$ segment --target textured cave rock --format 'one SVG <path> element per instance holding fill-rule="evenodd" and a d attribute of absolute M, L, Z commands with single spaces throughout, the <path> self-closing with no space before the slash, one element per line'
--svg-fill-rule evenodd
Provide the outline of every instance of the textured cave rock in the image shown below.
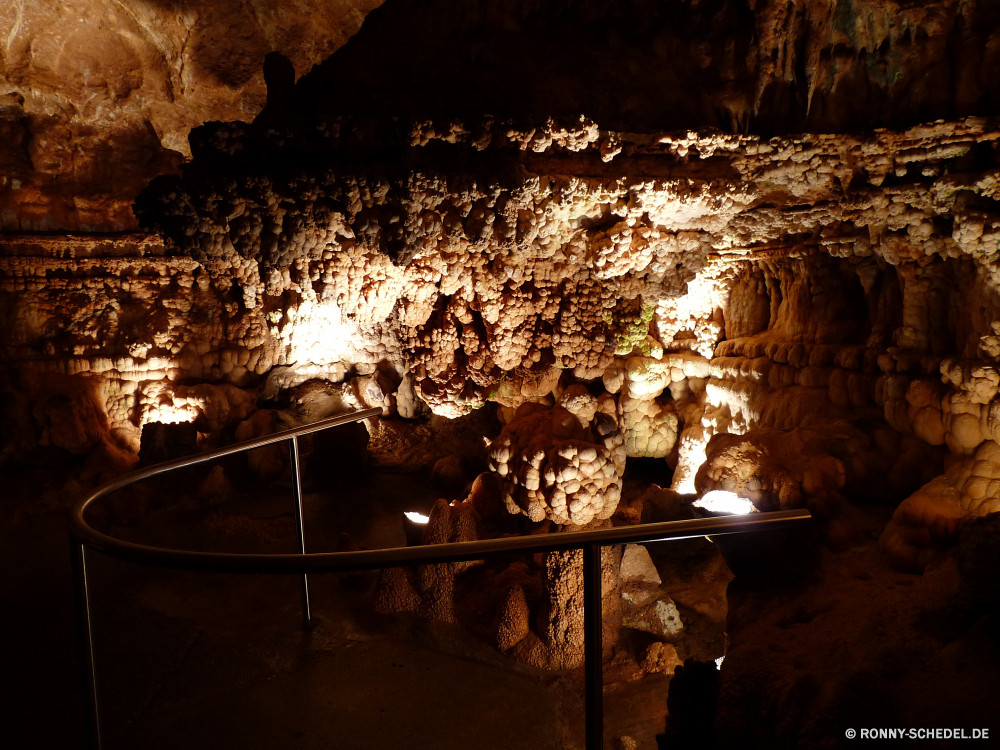
<path fill-rule="evenodd" d="M 561 407 L 551 408 L 527 402 L 518 408 L 514 418 L 489 446 L 489 466 L 501 479 L 501 492 L 508 511 L 513 515 L 524 514 L 533 522 L 548 520 L 562 525 L 583 526 L 610 518 L 618 506 L 625 460 L 624 442 L 613 419 L 603 413 L 592 423 Z M 592 411 L 589 415 L 594 419 L 598 412 Z"/>
<path fill-rule="evenodd" d="M 37 114 L 65 92 L 17 84 L 0 115 L 3 227 L 136 229 L 116 236 L 0 234 L 0 464 L 42 463 L 56 453 L 86 463 L 89 483 L 132 466 L 143 445 L 192 450 L 371 405 L 382 409 L 351 457 L 426 475 L 449 497 L 435 504 L 425 543 L 692 516 L 692 496 L 714 489 L 735 491 L 763 510 L 808 507 L 819 524 L 799 541 L 811 551 L 779 572 L 735 564 L 718 727 L 726 748 L 841 737 L 844 715 L 918 722 L 934 674 L 957 687 L 977 648 L 990 649 L 989 543 L 1000 504 L 1000 129 L 996 85 L 1000 15 L 987 2 L 709 2 L 405 3 L 389 0 L 334 57 L 293 82 L 356 28 L 364 9 L 323 15 L 345 35 L 255 37 L 235 57 L 183 62 L 201 47 L 164 56 L 178 112 L 154 103 L 152 74 L 123 84 L 86 82 L 126 114 L 77 103 L 43 119 Z M 518 661 L 549 669 L 576 668 L 581 660 L 580 555 L 566 552 L 494 566 L 464 564 L 382 572 L 368 596 L 376 611 L 464 625 Z M 604 556 L 605 644 L 616 675 L 670 673 L 695 647 L 678 641 L 725 604 L 668 588 L 607 549 Z M 673 486 L 626 493 L 625 467 L 633 460 L 660 461 Z M 281 477 L 288 453 L 272 445 L 247 457 L 254 476 Z M 79 133 L 87 164 L 49 159 L 67 132 Z M 286 50 L 261 72 L 249 62 L 271 48 Z M 212 117 L 190 133 L 190 162 L 180 167 L 181 134 Z M 695 654 L 699 660 L 722 654 L 721 634 Z M 895 711 L 892 696 L 914 697 L 913 709 Z M 22 80 L 46 80 L 32 67 Z"/>
<path fill-rule="evenodd" d="M 632 132 L 716 128 L 769 135 L 910 126 L 936 119 L 999 114 L 1000 94 L 993 71 L 1000 60 L 1000 9 L 987 0 L 915 2 L 796 0 L 788 3 L 730 0 L 660 4 L 638 0 L 562 0 L 555 2 L 358 0 L 315 3 L 160 1 L 124 5 L 106 0 L 85 0 L 57 5 L 18 1 L 0 7 L 0 37 L 6 41 L 0 68 L 0 229 L 40 231 L 121 231 L 136 227 L 128 206 L 150 177 L 173 172 L 198 146 L 187 139 L 191 129 L 208 121 L 252 120 L 266 104 L 262 59 L 277 50 L 291 60 L 304 99 L 320 103 L 332 114 L 463 117 L 490 112 L 498 116 L 575 117 L 581 112 L 610 129 Z M 610 156 L 621 146 L 609 138 L 602 152 Z"/>
<path fill-rule="evenodd" d="M 1000 9 L 985 0 L 606 2 L 602 0 L 295 3 L 287 6 L 156 2 L 131 6 L 87 0 L 82 24 L 75 9 L 12 2 L 0 14 L 0 368 L 0 467 L 70 467 L 58 503 L 131 468 L 368 406 L 383 416 L 302 444 L 317 482 L 373 466 L 426 477 L 439 493 L 424 544 L 691 517 L 696 493 L 733 490 L 763 510 L 809 507 L 819 522 L 802 534 L 704 541 L 663 559 L 639 546 L 603 551 L 605 669 L 610 682 L 671 673 L 692 656 L 709 689 L 693 695 L 689 720 L 708 733 L 717 688 L 716 734 L 721 747 L 827 746 L 850 725 L 978 725 L 996 691 L 996 543 L 1000 480 Z M 378 614 L 465 628 L 515 661 L 546 669 L 578 669 L 582 661 L 581 554 L 565 552 L 509 560 L 384 570 L 360 587 Z M 251 482 L 287 476 L 288 449 L 271 445 L 246 457 Z M 216 507 L 233 494 L 233 479 L 220 467 L 201 481 L 189 507 Z M 628 477 L 637 461 L 656 462 L 668 490 Z M 135 519 L 151 505 L 140 495 L 113 509 Z M 671 708 L 684 735 L 683 670 Z"/>
<path fill-rule="evenodd" d="M 549 552 L 544 555 L 544 582 L 545 600 L 537 610 L 537 631 L 513 623 L 522 622 L 530 615 L 519 593 L 515 588 L 504 604 L 499 634 L 511 655 L 519 661 L 546 669 L 571 669 L 581 667 L 584 659 L 583 636 L 584 621 L 582 576 L 583 568 L 583 553 L 579 550 Z M 618 641 L 621 618 L 620 592 L 621 578 L 619 570 L 621 549 L 617 547 L 604 547 L 601 556 L 602 579 L 603 649 L 606 658 L 612 653 Z"/>
<path fill-rule="evenodd" d="M 269 394 L 315 377 L 335 383 L 384 373 L 376 398 L 388 415 L 400 399 L 412 417 L 419 401 L 441 416 L 456 417 L 495 399 L 505 420 L 526 400 L 612 414 L 623 430 L 627 455 L 665 457 L 676 467 L 674 489 L 691 493 L 713 435 L 798 434 L 806 428 L 841 441 L 820 451 L 842 466 L 850 498 L 897 502 L 942 471 L 942 454 L 969 458 L 993 437 L 992 402 L 996 397 L 998 220 L 995 205 L 999 128 L 981 117 L 867 134 L 762 138 L 711 133 L 639 135 L 605 130 L 587 119 L 534 123 L 483 117 L 468 121 L 344 119 L 301 106 L 290 114 L 250 126 L 214 124 L 198 131 L 199 157 L 178 177 L 158 178 L 135 207 L 142 223 L 166 236 L 165 244 L 138 237 L 53 243 L 27 236 L 7 238 L 3 260 L 5 297 L 13 324 L 3 332 L 9 410 L 20 430 L 5 440 L 4 454 L 14 458 L 49 440 L 39 402 L 60 378 L 82 383 L 105 408 L 108 438 L 135 447 L 142 424 L 192 418 L 221 426 L 219 408 L 177 387 L 201 380 Z M 923 558 L 920 549 L 948 541 L 925 533 L 942 516 L 988 513 L 989 484 L 962 478 L 960 501 L 929 491 L 894 523 L 916 531 L 887 535 L 884 546 L 905 566 Z M 809 490 L 788 495 L 796 506 Z"/>
<path fill-rule="evenodd" d="M 588 115 L 610 129 L 636 131 L 716 127 L 727 131 L 765 133 L 838 132 L 875 127 L 904 127 L 935 119 L 998 114 L 1000 90 L 991 72 L 1000 60 L 1000 9 L 988 1 L 937 0 L 919 3 L 875 0 L 710 1 L 661 3 L 638 0 L 560 0 L 548 2 L 434 0 L 418 4 L 389 0 L 373 13 L 340 54 L 333 56 L 303 82 L 308 91 L 336 113 L 426 116 L 431 113 L 463 117 L 473 114 L 560 116 Z"/>
<path fill-rule="evenodd" d="M 126 4 L 105 0 L 53 3 L 16 0 L 0 6 L 0 36 L 4 41 L 0 74 L 0 230 L 122 231 L 136 227 L 130 204 L 152 176 L 173 171 L 189 154 L 188 133 L 206 121 L 252 119 L 266 104 L 263 58 L 274 49 L 285 54 L 300 76 L 341 46 L 357 29 L 378 0 L 291 3 L 182 0 L 155 0 Z"/>

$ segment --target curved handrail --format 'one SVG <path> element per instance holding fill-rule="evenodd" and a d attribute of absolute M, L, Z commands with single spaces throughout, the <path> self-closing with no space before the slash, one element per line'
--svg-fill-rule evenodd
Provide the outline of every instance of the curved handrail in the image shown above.
<path fill-rule="evenodd" d="M 258 554 L 199 552 L 155 547 L 128 542 L 105 535 L 75 519 L 76 523 L 84 524 L 85 534 L 74 528 L 74 535 L 90 547 L 111 557 L 153 566 L 194 570 L 272 574 L 345 572 L 420 564 L 436 564 L 474 560 L 506 554 L 524 554 L 580 548 L 585 545 L 635 543 L 725 534 L 780 527 L 812 518 L 809 511 L 800 509 L 750 514 L 746 516 L 682 520 L 607 529 L 417 546 L 341 552 L 313 553 L 270 553 Z"/>
<path fill-rule="evenodd" d="M 665 522 L 597 530 L 511 537 L 466 542 L 329 553 L 306 553 L 302 527 L 302 498 L 297 437 L 323 429 L 381 415 L 382 409 L 372 408 L 334 417 L 204 453 L 167 462 L 124 475 L 96 489 L 72 507 L 69 522 L 73 545 L 74 582 L 77 601 L 77 624 L 88 706 L 87 717 L 91 746 L 100 750 L 101 739 L 85 554 L 85 547 L 122 560 L 153 566 L 211 572 L 301 574 L 304 620 L 310 622 L 307 574 L 367 570 L 421 564 L 451 563 L 516 554 L 582 549 L 584 577 L 586 732 L 588 750 L 599 750 L 603 745 L 602 716 L 602 629 L 600 613 L 602 598 L 601 547 L 605 545 L 657 541 L 785 527 L 811 518 L 809 511 L 803 509 Z M 291 443 L 292 474 L 297 497 L 296 514 L 300 552 L 293 554 L 256 554 L 201 552 L 155 547 L 117 539 L 94 529 L 86 521 L 85 512 L 93 503 L 115 491 L 152 476 L 287 440 Z"/>
<path fill-rule="evenodd" d="M 280 442 L 331 427 L 382 415 L 382 408 L 371 408 L 332 417 L 261 437 L 232 444 L 219 449 L 157 464 L 148 468 L 128 473 L 100 486 L 71 508 L 69 521 L 71 534 L 80 541 L 111 556 L 115 551 L 124 552 L 127 546 L 143 549 L 144 545 L 131 545 L 103 534 L 92 528 L 85 520 L 85 513 L 88 507 L 106 495 L 140 481 L 159 474 L 209 461 L 218 458 Z"/>
<path fill-rule="evenodd" d="M 297 437 L 331 427 L 381 415 L 382 409 L 373 408 L 330 418 L 208 452 L 163 463 L 122 476 L 96 489 L 75 505 L 70 514 L 70 530 L 74 537 L 87 546 L 106 555 L 131 562 L 162 567 L 223 572 L 268 573 L 272 574 L 342 572 L 388 567 L 466 561 L 507 553 L 532 553 L 579 548 L 591 544 L 635 543 L 716 534 L 736 533 L 765 527 L 773 528 L 808 519 L 812 515 L 806 510 L 790 510 L 735 516 L 685 520 L 549 535 L 523 536 L 433 545 L 344 552 L 275 554 L 271 553 L 258 554 L 201 552 L 155 547 L 117 539 L 94 529 L 84 518 L 87 508 L 106 495 L 152 476 Z"/>

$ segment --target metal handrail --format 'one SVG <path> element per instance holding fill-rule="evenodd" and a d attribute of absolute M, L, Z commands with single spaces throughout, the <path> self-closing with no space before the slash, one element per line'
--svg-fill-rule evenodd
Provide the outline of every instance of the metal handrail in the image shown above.
<path fill-rule="evenodd" d="M 102 748 L 85 550 L 87 546 L 107 556 L 134 563 L 174 569 L 249 574 L 301 574 L 303 619 L 307 626 L 311 619 L 307 574 L 368 570 L 423 564 L 435 564 L 484 559 L 510 555 L 577 549 L 583 550 L 586 703 L 586 750 L 603 749 L 603 688 L 601 547 L 605 545 L 659 541 L 786 527 L 812 518 L 808 510 L 791 510 L 735 516 L 673 521 L 597 530 L 408 547 L 329 553 L 306 553 L 302 517 L 301 469 L 297 437 L 315 431 L 381 415 L 382 409 L 374 408 L 334 417 L 127 474 L 96 489 L 73 507 L 69 520 L 76 597 L 77 625 L 87 700 L 88 739 L 95 750 Z M 295 514 L 299 554 L 248 554 L 201 552 L 154 547 L 120 540 L 99 532 L 88 524 L 84 515 L 89 506 L 108 494 L 151 476 L 279 442 L 289 440 L 292 478 L 296 496 Z"/>

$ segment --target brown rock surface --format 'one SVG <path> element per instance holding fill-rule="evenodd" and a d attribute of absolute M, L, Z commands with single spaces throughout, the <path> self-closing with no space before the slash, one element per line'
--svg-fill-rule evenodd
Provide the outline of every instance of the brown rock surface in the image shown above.
<path fill-rule="evenodd" d="M 251 120 L 263 107 L 267 98 L 262 67 L 265 54 L 277 50 L 290 59 L 299 77 L 346 42 L 380 0 L 269 2 L 202 1 L 117 3 L 110 0 L 78 0 L 61 3 L 14 0 L 0 6 L 0 150 L 0 230 L 55 230 L 120 231 L 135 227 L 130 204 L 151 177 L 175 170 L 190 154 L 188 135 L 191 129 L 211 120 Z"/>
<path fill-rule="evenodd" d="M 205 408 L 175 390 L 202 381 L 277 394 L 309 379 L 352 382 L 353 404 L 379 403 L 388 416 L 399 402 L 412 419 L 422 401 L 442 418 L 455 418 L 495 399 L 509 421 L 518 405 L 564 403 L 573 421 L 612 419 L 621 427 L 626 455 L 666 457 L 676 468 L 673 488 L 690 493 L 712 435 L 818 429 L 842 442 L 830 460 L 842 462 L 851 497 L 898 501 L 935 476 L 943 452 L 967 458 L 994 440 L 997 340 L 1000 217 L 993 208 L 1000 132 L 992 121 L 977 118 L 867 134 L 787 137 L 610 133 L 585 120 L 536 128 L 486 117 L 448 125 L 407 119 L 382 124 L 301 110 L 284 131 L 267 124 L 207 127 L 208 147 L 181 178 L 162 178 L 139 202 L 142 221 L 167 233 L 166 244 L 145 237 L 7 238 L 0 270 L 10 325 L 3 331 L 5 384 L 16 420 L 28 426 L 4 450 L 10 457 L 30 451 L 46 428 L 34 415 L 39 377 L 90 378 L 116 440 L 134 447 L 138 428 L 152 421 L 206 419 Z M 991 508 L 988 471 L 969 483 L 969 508 Z M 376 154 L 400 148 L 415 165 L 407 171 L 387 171 Z M 623 148 L 591 176 L 603 134 Z M 651 180 L 631 175 L 635 158 L 666 175 Z M 818 490 L 827 483 L 822 473 L 794 480 Z M 271 158 L 299 165 L 300 173 L 268 167 Z M 302 117 L 329 138 L 306 137 Z M 232 150 L 215 136 L 236 137 Z"/>
<path fill-rule="evenodd" d="M 614 422 L 605 415 L 592 428 L 589 422 L 584 424 L 572 413 L 560 407 L 551 408 L 526 402 L 517 411 L 514 418 L 489 446 L 489 468 L 501 478 L 501 490 L 508 512 L 514 515 L 523 514 L 536 523 L 546 519 L 562 525 L 582 526 L 610 518 L 617 507 L 621 494 L 621 479 L 625 458 L 621 437 Z"/>
<path fill-rule="evenodd" d="M 433 543 L 692 516 L 692 494 L 713 489 L 736 491 L 763 509 L 808 506 L 820 521 L 801 541 L 813 555 L 754 579 L 754 563 L 782 555 L 779 544 L 736 558 L 719 735 L 729 744 L 822 744 L 842 714 L 913 720 L 934 696 L 927 685 L 961 686 L 963 670 L 992 686 L 976 655 L 995 656 L 995 566 L 988 560 L 1000 504 L 1000 104 L 1000 10 L 984 0 L 617 3 L 389 0 L 335 57 L 293 82 L 357 30 L 370 4 L 156 3 L 128 6 L 96 0 L 74 6 L 14 2 L 0 12 L 0 227 L 34 232 L 0 236 L 0 463 L 22 467 L 59 459 L 78 466 L 66 496 L 143 460 L 256 435 L 363 406 L 379 406 L 366 443 L 377 467 L 421 473 L 464 500 L 438 500 L 423 541 Z M 582 659 L 580 554 L 562 552 L 487 565 L 441 565 L 381 574 L 372 592 L 375 609 L 467 626 L 517 660 L 545 668 L 576 668 Z M 714 659 L 723 652 L 726 570 L 716 546 L 700 539 L 671 545 L 701 562 L 606 549 L 603 560 L 608 675 L 670 672 L 681 658 Z M 281 476 L 287 449 L 272 445 L 247 457 L 256 476 Z M 649 475 L 672 489 L 645 492 L 637 470 L 656 461 Z"/>
<path fill-rule="evenodd" d="M 331 58 L 312 87 L 347 95 L 329 104 L 339 112 L 353 106 L 383 115 L 440 113 L 447 116 L 487 111 L 499 115 L 574 116 L 582 112 L 618 131 L 718 127 L 731 132 L 839 132 L 876 126 L 899 127 L 937 118 L 998 113 L 998 88 L 991 74 L 1000 54 L 1000 12 L 990 0 L 910 2 L 902 0 L 793 0 L 781 2 L 727 0 L 670 3 L 576 2 L 516 3 L 488 0 L 470 5 L 462 0 L 435 0 L 416 6 L 405 2 L 385 3 L 345 48 L 347 54 Z M 601 155 L 611 159 L 621 144 L 612 138 L 603 141 Z"/>
<path fill-rule="evenodd" d="M 736 578 L 729 586 L 728 652 L 722 665 L 717 730 L 721 747 L 786 746 L 811 747 L 839 746 L 846 729 L 874 726 L 919 727 L 986 725 L 995 710 L 997 642 L 992 630 L 997 618 L 995 584 L 980 588 L 996 570 L 995 515 L 991 522 L 981 518 L 966 534 L 955 553 L 941 559 L 921 577 L 889 570 L 871 542 L 845 555 L 827 554 L 803 576 L 796 564 Z"/>

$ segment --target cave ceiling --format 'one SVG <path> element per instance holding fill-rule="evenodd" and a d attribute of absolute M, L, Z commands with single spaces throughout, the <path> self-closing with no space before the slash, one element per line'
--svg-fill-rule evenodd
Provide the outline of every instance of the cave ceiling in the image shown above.
<path fill-rule="evenodd" d="M 205 121 L 252 121 L 266 102 L 261 60 L 271 50 L 289 57 L 311 103 L 332 113 L 431 116 L 587 116 L 607 129 L 645 132 L 703 127 L 765 135 L 912 126 L 927 121 L 997 113 L 1000 103 L 994 71 L 1000 51 L 1000 10 L 993 3 L 940 0 L 926 3 L 841 0 L 654 2 L 595 0 L 460 3 L 450 0 L 391 4 L 362 24 L 377 0 L 278 3 L 153 0 L 125 4 L 101 0 L 53 3 L 16 0 L 0 7 L 0 160 L 7 180 L 0 186 L 0 229 L 36 231 L 122 231 L 136 228 L 129 204 L 151 176 L 175 171 L 189 157 L 188 132 Z"/>
<path fill-rule="evenodd" d="M 378 0 L 296 0 L 292 2 L 224 0 L 170 0 L 42 2 L 12 0 L 0 5 L 0 164 L 5 179 L 0 186 L 0 229 L 39 231 L 119 231 L 136 226 L 129 205 L 151 176 L 175 170 L 190 154 L 186 138 L 191 129 L 206 121 L 250 120 L 260 111 L 267 97 L 261 64 L 266 53 L 277 50 L 289 58 L 300 76 L 348 41 Z"/>

